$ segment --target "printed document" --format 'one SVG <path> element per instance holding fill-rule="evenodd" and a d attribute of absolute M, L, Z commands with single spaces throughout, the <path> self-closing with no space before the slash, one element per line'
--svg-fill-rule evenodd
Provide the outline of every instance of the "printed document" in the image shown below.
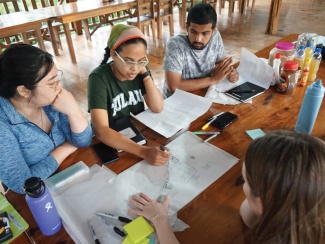
<path fill-rule="evenodd" d="M 173 135 L 178 131 L 184 127 L 188 125 L 197 118 L 206 112 L 210 107 L 212 103 L 209 99 L 199 96 L 180 90 L 176 90 L 175 93 L 164 101 L 164 110 L 160 113 L 154 113 L 149 109 L 144 111 L 136 116 L 132 115 L 135 118 L 150 128 L 167 138 L 171 137 Z"/>

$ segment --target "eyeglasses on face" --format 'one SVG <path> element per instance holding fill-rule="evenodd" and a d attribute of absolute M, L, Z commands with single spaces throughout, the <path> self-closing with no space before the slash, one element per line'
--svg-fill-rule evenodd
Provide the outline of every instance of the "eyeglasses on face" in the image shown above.
<path fill-rule="evenodd" d="M 37 85 L 37 87 L 41 87 L 50 88 L 54 90 L 54 92 L 56 92 L 58 88 L 59 84 L 60 81 L 62 80 L 63 72 L 62 70 L 58 70 L 57 73 L 57 75 L 53 78 L 56 80 L 54 85 Z"/>
<path fill-rule="evenodd" d="M 141 69 L 149 63 L 149 61 L 146 55 L 145 57 L 146 61 L 140 61 L 136 62 L 127 60 L 124 60 L 115 50 L 115 53 L 117 56 L 119 58 L 126 68 L 130 68 L 130 69 L 135 67 L 136 65 L 137 67 L 137 69 Z"/>

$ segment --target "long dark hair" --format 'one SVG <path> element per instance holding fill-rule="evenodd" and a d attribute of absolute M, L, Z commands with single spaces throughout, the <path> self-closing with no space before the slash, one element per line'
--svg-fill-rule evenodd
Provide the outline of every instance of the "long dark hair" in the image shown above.
<path fill-rule="evenodd" d="M 52 55 L 36 47 L 26 44 L 13 44 L 3 52 L 0 56 L 0 96 L 8 99 L 14 97 L 17 91 L 17 87 L 23 85 L 28 89 L 32 91 L 35 89 L 36 84 L 46 76 L 52 69 L 54 64 L 53 60 Z"/>
<path fill-rule="evenodd" d="M 147 48 L 147 43 L 144 39 L 140 38 L 135 38 L 127 41 L 118 46 L 115 51 L 118 53 L 120 53 L 123 49 L 124 47 L 132 44 L 136 44 L 141 43 Z M 108 60 L 110 56 L 110 48 L 108 47 L 106 47 L 105 50 L 104 58 L 101 63 L 101 65 L 107 63 Z"/>
<path fill-rule="evenodd" d="M 310 243 L 325 244 L 325 143 L 319 139 L 312 136 L 288 131 L 275 131 L 265 136 L 255 140 L 248 147 L 245 158 L 246 176 L 247 182 L 251 190 L 251 194 L 260 198 L 263 206 L 263 213 L 261 218 L 257 225 L 253 228 L 253 243 L 291 244 L 306 243 Z"/>

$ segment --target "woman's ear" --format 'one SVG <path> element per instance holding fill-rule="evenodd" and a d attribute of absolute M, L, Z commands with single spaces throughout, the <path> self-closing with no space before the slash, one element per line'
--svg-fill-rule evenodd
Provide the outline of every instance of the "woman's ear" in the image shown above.
<path fill-rule="evenodd" d="M 113 60 L 116 56 L 115 51 L 111 49 L 110 52 L 110 58 L 111 56 Z"/>
<path fill-rule="evenodd" d="M 256 200 L 256 204 L 259 215 L 262 216 L 263 214 L 263 205 L 260 197 L 256 197 L 255 200 Z"/>
<path fill-rule="evenodd" d="M 21 85 L 17 87 L 17 91 L 20 96 L 25 98 L 29 98 L 31 93 L 31 90 L 27 89 L 24 85 Z"/>

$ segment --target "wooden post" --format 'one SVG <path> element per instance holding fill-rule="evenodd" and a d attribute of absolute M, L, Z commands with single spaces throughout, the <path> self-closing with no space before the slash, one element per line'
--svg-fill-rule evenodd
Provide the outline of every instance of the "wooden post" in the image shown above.
<path fill-rule="evenodd" d="M 278 22 L 279 17 L 282 3 L 282 0 L 272 0 L 271 2 L 269 15 L 268 19 L 268 23 L 266 29 L 266 34 L 270 34 L 272 35 L 276 34 L 277 30 Z"/>

